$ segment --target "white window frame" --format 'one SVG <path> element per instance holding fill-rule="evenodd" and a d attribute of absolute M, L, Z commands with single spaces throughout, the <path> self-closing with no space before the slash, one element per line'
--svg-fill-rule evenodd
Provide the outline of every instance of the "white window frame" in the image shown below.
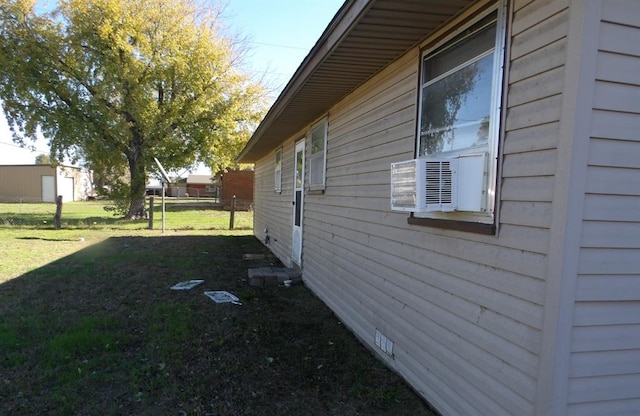
<path fill-rule="evenodd" d="M 275 151 L 274 170 L 274 189 L 276 193 L 282 193 L 282 174 L 283 152 L 283 148 L 281 147 Z"/>
<path fill-rule="evenodd" d="M 309 150 L 309 177 L 308 181 L 310 190 L 324 190 L 326 185 L 326 161 L 327 149 L 328 127 L 328 121 L 326 118 L 311 127 L 309 135 L 310 143 Z M 323 145 L 322 150 L 313 153 L 314 146 L 313 145 L 314 138 L 313 137 L 315 132 L 320 129 L 323 129 L 323 137 L 322 135 Z M 313 167 L 317 164 L 321 164 L 321 171 L 320 178 L 316 178 L 316 172 Z"/>
<path fill-rule="evenodd" d="M 502 97 L 504 69 L 506 8 L 503 1 L 499 1 L 496 5 L 488 9 L 474 18 L 463 27 L 453 32 L 439 43 L 428 49 L 423 51 L 420 62 L 420 77 L 422 77 L 424 61 L 449 43 L 453 39 L 467 29 L 493 13 L 497 13 L 493 63 L 492 84 L 490 110 L 489 139 L 486 148 L 487 157 L 486 188 L 484 192 L 486 212 L 414 212 L 413 216 L 420 218 L 431 218 L 490 223 L 494 221 L 496 201 L 496 185 L 498 150 L 498 146 L 500 134 Z M 477 55 L 455 68 L 440 76 L 426 82 L 421 79 L 418 94 L 418 113 L 416 137 L 416 157 L 419 157 L 421 134 L 423 92 L 426 87 L 471 62 L 478 60 L 488 52 L 484 52 Z M 478 148 L 468 148 L 450 152 L 435 153 L 427 156 L 437 158 L 454 158 L 478 153 Z"/>

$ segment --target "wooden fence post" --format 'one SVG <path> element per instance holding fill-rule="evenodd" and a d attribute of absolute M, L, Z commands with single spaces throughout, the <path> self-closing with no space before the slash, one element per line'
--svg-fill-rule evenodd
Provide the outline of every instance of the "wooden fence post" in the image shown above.
<path fill-rule="evenodd" d="M 230 222 L 229 229 L 232 230 L 234 229 L 234 220 L 236 204 L 236 195 L 233 195 L 231 203 L 230 220 Z"/>
<path fill-rule="evenodd" d="M 153 223 L 154 203 L 154 196 L 150 196 L 149 200 L 148 219 L 148 229 L 152 230 L 153 228 Z"/>
<path fill-rule="evenodd" d="M 61 215 L 63 202 L 63 196 L 59 194 L 56 198 L 56 213 L 54 217 L 55 228 L 57 229 L 61 229 Z"/>

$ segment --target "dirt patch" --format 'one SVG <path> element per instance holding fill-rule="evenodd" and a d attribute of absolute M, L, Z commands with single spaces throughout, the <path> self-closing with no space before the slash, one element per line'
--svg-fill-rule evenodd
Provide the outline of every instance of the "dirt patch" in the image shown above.
<path fill-rule="evenodd" d="M 254 237 L 178 236 L 145 238 L 113 238 L 0 285 L 0 350 L 4 351 L 0 361 L 0 414 L 54 415 L 433 415 L 423 401 L 397 376 L 370 354 L 326 307 L 304 286 L 253 288 L 247 284 L 247 268 L 281 266 Z M 217 304 L 203 293 L 207 291 L 227 291 L 238 297 L 240 302 Z M 170 290 L 177 283 L 198 278 L 205 281 L 191 290 Z M 243 253 L 266 254 L 250 260 L 243 259 Z"/>

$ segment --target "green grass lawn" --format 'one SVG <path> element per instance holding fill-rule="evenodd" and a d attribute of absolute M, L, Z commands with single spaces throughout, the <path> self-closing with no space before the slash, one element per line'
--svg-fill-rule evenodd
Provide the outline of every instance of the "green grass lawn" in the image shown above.
<path fill-rule="evenodd" d="M 62 215 L 62 224 L 64 229 L 140 230 L 148 228 L 148 220 L 128 221 L 122 220 L 105 210 L 110 204 L 104 201 L 89 201 L 85 202 L 72 202 L 63 204 Z M 215 230 L 220 231 L 229 229 L 229 212 L 215 209 L 183 209 L 195 203 L 186 200 L 168 200 L 165 204 L 165 221 L 166 229 L 175 230 Z M 54 229 L 55 204 L 47 203 L 32 204 L 26 203 L 9 203 L 0 205 L 0 229 L 13 227 L 30 228 L 41 230 Z M 237 211 L 234 216 L 234 229 L 241 231 L 250 232 L 252 227 L 252 212 Z M 156 197 L 154 205 L 154 229 L 161 230 L 162 210 L 160 200 Z M 199 206 L 207 206 L 206 202 Z"/>
<path fill-rule="evenodd" d="M 0 415 L 23 415 L 433 415 L 428 408 L 400 378 L 380 363 L 304 285 L 255 289 L 246 283 L 247 269 L 279 263 L 251 233 L 252 213 L 236 212 L 236 230 L 229 231 L 229 212 L 167 208 L 166 232 L 147 229 L 146 222 L 128 222 L 115 219 L 103 210 L 104 202 L 64 204 L 62 231 L 52 228 L 55 206 L 47 204 L 0 204 Z M 202 293 L 206 290 L 227 290 L 240 298 L 241 305 L 214 303 Z M 193 279 L 205 280 L 203 284 L 189 291 L 170 291 L 172 284 Z M 245 261 L 242 254 L 265 254 L 265 259 Z"/>
<path fill-rule="evenodd" d="M 148 220 L 129 221 L 119 219 L 103 209 L 110 203 L 101 201 L 64 203 L 62 211 L 62 230 L 56 230 L 54 226 L 55 204 L 50 203 L 28 204 L 0 204 L 0 264 L 0 281 L 24 272 L 109 238 L 119 236 L 137 236 L 144 237 L 183 234 L 247 235 L 252 233 L 252 212 L 240 211 L 234 213 L 234 229 L 229 231 L 230 219 L 230 212 L 220 210 L 192 210 L 176 209 L 186 202 L 167 202 L 165 208 L 165 234 L 162 234 L 162 210 L 160 204 L 155 204 L 154 213 L 154 230 L 149 229 Z"/>

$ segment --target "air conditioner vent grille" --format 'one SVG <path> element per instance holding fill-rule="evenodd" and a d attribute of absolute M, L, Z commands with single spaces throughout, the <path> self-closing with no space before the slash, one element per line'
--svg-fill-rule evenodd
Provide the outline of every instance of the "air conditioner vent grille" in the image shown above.
<path fill-rule="evenodd" d="M 412 210 L 415 208 L 418 198 L 416 186 L 417 175 L 416 160 L 409 160 L 404 162 L 394 163 L 391 166 L 391 174 L 392 178 L 391 185 L 391 199 L 392 207 L 397 210 Z"/>
<path fill-rule="evenodd" d="M 453 175 L 451 161 L 439 160 L 441 161 L 426 161 L 426 204 L 451 204 L 454 202 L 453 189 Z"/>
<path fill-rule="evenodd" d="M 454 158 L 419 158 L 395 163 L 391 163 L 391 209 L 397 211 L 407 211 L 419 213 L 436 211 L 447 212 L 455 211 L 478 212 L 486 211 L 487 153 L 465 154 Z"/>

